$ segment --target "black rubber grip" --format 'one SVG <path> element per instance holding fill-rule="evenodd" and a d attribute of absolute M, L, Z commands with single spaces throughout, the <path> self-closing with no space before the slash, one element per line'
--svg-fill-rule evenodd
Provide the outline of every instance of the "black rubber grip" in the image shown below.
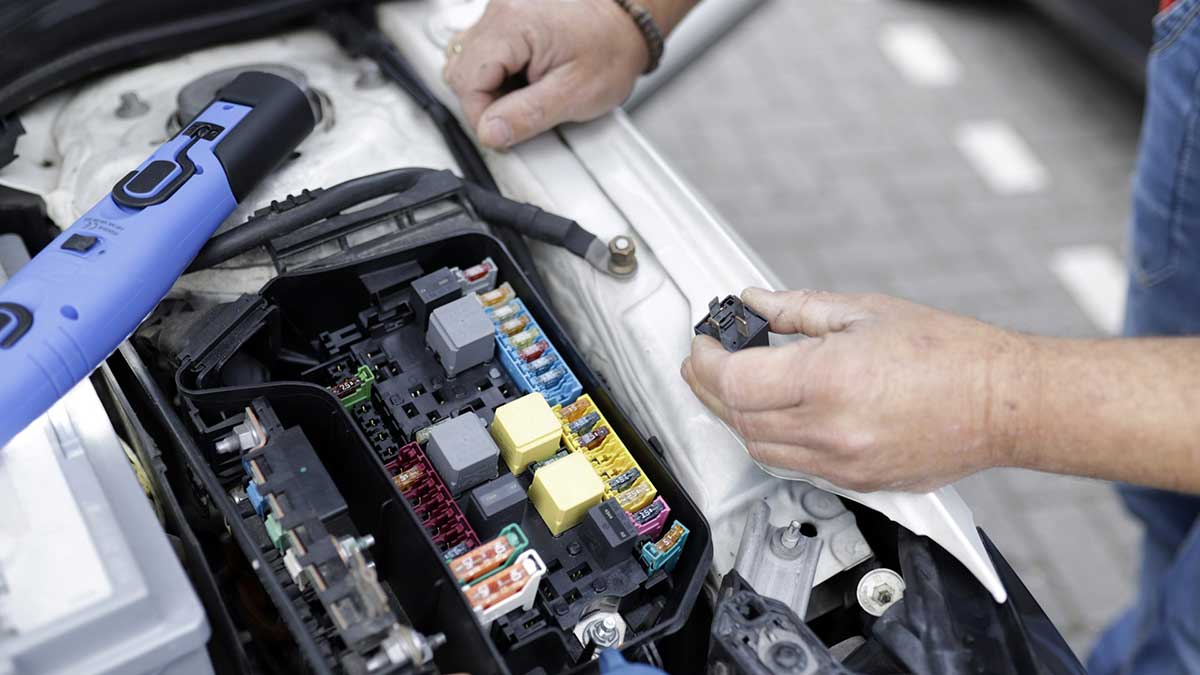
<path fill-rule="evenodd" d="M 214 152 L 226 172 L 234 198 L 240 202 L 263 178 L 289 157 L 296 147 L 313 129 L 316 122 L 312 106 L 304 91 L 286 78 L 263 72 L 250 71 L 242 73 L 218 91 L 216 99 L 252 107 L 251 111 L 218 144 Z"/>

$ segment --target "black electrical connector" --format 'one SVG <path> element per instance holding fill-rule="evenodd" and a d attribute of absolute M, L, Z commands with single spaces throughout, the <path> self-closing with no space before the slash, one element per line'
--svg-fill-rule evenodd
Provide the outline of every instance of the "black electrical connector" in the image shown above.
<path fill-rule="evenodd" d="M 715 296 L 709 303 L 709 313 L 694 328 L 696 335 L 707 335 L 719 341 L 727 351 L 734 352 L 751 347 L 769 346 L 768 329 L 768 320 L 747 307 L 738 297 L 730 295 L 720 302 Z"/>

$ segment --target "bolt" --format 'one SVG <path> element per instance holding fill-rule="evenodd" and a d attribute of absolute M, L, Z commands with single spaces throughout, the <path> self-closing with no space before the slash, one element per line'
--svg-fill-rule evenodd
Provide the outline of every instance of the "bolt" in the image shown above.
<path fill-rule="evenodd" d="M 611 273 L 622 276 L 631 274 L 636 271 L 637 266 L 636 251 L 636 245 L 633 239 L 624 235 L 619 235 L 609 240 L 609 259 L 608 268 Z"/>
<path fill-rule="evenodd" d="M 801 529 L 801 522 L 793 520 L 781 534 L 780 543 L 786 548 L 790 549 L 795 547 L 799 542 L 802 536 Z"/>
<path fill-rule="evenodd" d="M 881 616 L 889 607 L 903 599 L 905 584 L 903 578 L 894 571 L 884 568 L 879 568 L 865 574 L 859 582 L 856 595 L 861 609 L 874 616 Z"/>
<path fill-rule="evenodd" d="M 586 630 L 585 634 L 599 647 L 611 647 L 617 645 L 620 639 L 617 621 L 611 616 L 606 615 L 590 624 Z"/>

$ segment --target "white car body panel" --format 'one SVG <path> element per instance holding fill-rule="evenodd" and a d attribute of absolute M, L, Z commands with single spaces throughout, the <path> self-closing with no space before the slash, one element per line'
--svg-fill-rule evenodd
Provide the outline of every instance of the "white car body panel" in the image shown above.
<path fill-rule="evenodd" d="M 746 516 L 756 499 L 768 498 L 776 524 L 788 523 L 797 507 L 792 480 L 805 480 L 877 510 L 913 531 L 931 537 L 964 564 L 1000 603 L 1007 595 L 977 533 L 971 511 L 952 486 L 927 494 L 850 492 L 809 477 L 756 465 L 738 437 L 698 402 L 677 372 L 690 346 L 693 324 L 707 312 L 707 300 L 753 286 L 776 287 L 774 277 L 700 197 L 673 172 L 619 110 L 589 124 L 567 126 L 504 153 L 483 153 L 504 193 L 576 219 L 604 240 L 621 233 L 635 237 L 639 248 L 639 272 L 627 281 L 603 275 L 567 252 L 535 242 L 530 244 L 556 310 L 589 363 L 606 378 L 619 402 L 645 433 L 659 437 L 673 471 L 708 518 L 713 535 L 715 573 L 732 569 Z M 325 35 L 308 29 L 270 38 L 208 49 L 110 75 L 41 101 L 20 114 L 29 133 L 18 142 L 19 159 L 0 171 L 0 184 L 42 195 L 55 222 L 69 225 L 167 136 L 166 126 L 179 86 L 201 75 L 230 66 L 276 62 L 299 68 L 334 102 L 334 124 L 325 124 L 300 146 L 301 156 L 267 178 L 225 224 L 237 224 L 275 197 L 405 165 L 453 168 L 452 160 L 425 114 L 394 86 L 355 87 L 369 66 L 349 58 Z M 440 78 L 445 44 L 455 27 L 469 25 L 482 4 L 407 2 L 382 6 L 381 22 L 432 89 L 448 103 L 453 100 Z M 263 254 L 249 254 L 217 270 L 185 276 L 174 289 L 223 301 L 257 289 L 274 273 Z M 122 92 L 134 92 L 151 107 L 147 114 L 128 120 L 113 115 Z"/>

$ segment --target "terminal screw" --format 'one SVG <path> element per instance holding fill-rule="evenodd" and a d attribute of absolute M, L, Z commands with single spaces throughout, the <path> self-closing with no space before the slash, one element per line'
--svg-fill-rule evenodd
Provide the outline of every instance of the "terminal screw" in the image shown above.
<path fill-rule="evenodd" d="M 636 245 L 632 238 L 624 235 L 619 235 L 612 238 L 609 243 L 609 259 L 608 266 L 611 273 L 620 276 L 626 276 L 635 272 L 637 268 Z"/>
<path fill-rule="evenodd" d="M 614 647 L 618 642 L 620 637 L 617 624 L 614 618 L 610 616 L 605 616 L 589 625 L 586 634 L 597 647 Z"/>
<path fill-rule="evenodd" d="M 800 521 L 793 520 L 781 534 L 780 544 L 789 549 L 794 548 L 799 542 L 802 535 Z"/>

